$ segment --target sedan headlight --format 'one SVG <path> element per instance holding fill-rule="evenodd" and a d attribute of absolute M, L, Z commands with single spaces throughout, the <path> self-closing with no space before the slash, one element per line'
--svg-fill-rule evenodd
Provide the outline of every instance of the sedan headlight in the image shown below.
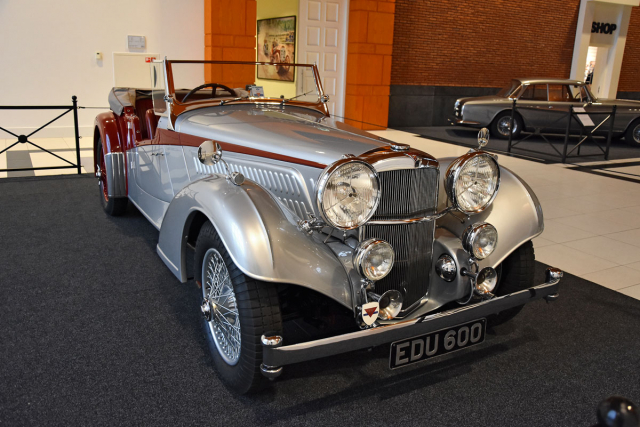
<path fill-rule="evenodd" d="M 496 160 L 490 154 L 483 152 L 471 152 L 455 160 L 449 167 L 446 174 L 446 188 L 449 198 L 457 209 L 467 214 L 473 214 L 481 212 L 492 203 L 498 191 L 500 180 L 500 171 Z"/>
<path fill-rule="evenodd" d="M 380 200 L 380 188 L 377 175 L 372 166 L 362 161 L 349 159 L 342 159 L 324 170 L 318 181 L 316 201 L 319 210 L 324 220 L 333 227 L 345 230 L 356 228 L 368 221 L 374 213 Z"/>

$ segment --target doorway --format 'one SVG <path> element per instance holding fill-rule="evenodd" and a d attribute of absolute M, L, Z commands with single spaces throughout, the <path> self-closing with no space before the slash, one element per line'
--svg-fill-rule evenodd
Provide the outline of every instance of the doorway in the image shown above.
<path fill-rule="evenodd" d="M 344 116 L 344 108 L 347 56 L 347 37 L 349 0 L 300 0 L 299 7 L 299 45 L 298 62 L 316 64 L 321 78 L 324 91 L 330 98 L 328 105 L 331 115 Z M 303 86 L 308 79 L 312 79 L 312 76 L 305 76 L 299 80 L 299 93 L 304 93 L 307 89 Z"/>

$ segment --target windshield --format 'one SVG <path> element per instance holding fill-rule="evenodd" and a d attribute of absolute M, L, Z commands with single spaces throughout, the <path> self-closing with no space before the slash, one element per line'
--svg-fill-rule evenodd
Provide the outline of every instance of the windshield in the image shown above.
<path fill-rule="evenodd" d="M 511 80 L 510 84 L 503 88 L 497 95 L 497 96 L 502 97 L 508 97 L 513 94 L 513 93 L 520 85 L 520 81 L 513 79 L 515 80 Z"/>
<path fill-rule="evenodd" d="M 250 99 L 254 100 L 262 98 L 279 99 L 294 99 L 301 101 L 317 103 L 320 95 L 312 65 L 283 64 L 231 63 L 211 63 L 170 61 L 174 92 L 177 100 L 182 103 L 213 99 L 227 102 L 238 99 Z"/>

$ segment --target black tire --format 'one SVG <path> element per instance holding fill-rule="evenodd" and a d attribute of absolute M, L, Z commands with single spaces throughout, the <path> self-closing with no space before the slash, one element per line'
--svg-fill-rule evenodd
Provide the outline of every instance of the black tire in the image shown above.
<path fill-rule="evenodd" d="M 266 333 L 273 334 L 282 334 L 282 322 L 278 294 L 274 285 L 252 279 L 241 272 L 236 266 L 214 228 L 210 222 L 206 222 L 201 229 L 196 243 L 195 254 L 195 279 L 201 286 L 205 286 L 202 279 L 203 264 L 206 253 L 211 249 L 215 249 L 221 256 L 228 271 L 235 295 L 240 326 L 240 352 L 236 365 L 230 365 L 223 357 L 217 347 L 207 320 L 203 316 L 203 325 L 215 366 L 220 377 L 234 391 L 241 394 L 253 392 L 261 389 L 268 383 L 268 379 L 262 375 L 260 368 L 262 361 L 262 351 L 261 336 Z"/>
<path fill-rule="evenodd" d="M 118 216 L 123 214 L 126 210 L 128 202 L 128 198 L 117 198 L 109 197 L 108 193 L 104 157 L 104 153 L 102 149 L 102 142 L 100 136 L 98 139 L 96 155 L 97 162 L 95 170 L 97 171 L 99 166 L 102 172 L 99 181 L 99 194 L 102 206 L 106 213 L 111 216 Z"/>
<path fill-rule="evenodd" d="M 501 270 L 500 274 L 499 283 L 495 292 L 495 296 L 500 296 L 530 288 L 534 286 L 535 255 L 532 241 L 528 241 L 522 245 L 506 258 L 500 266 Z M 488 318 L 489 324 L 493 326 L 501 324 L 511 320 L 523 309 L 524 305 L 505 310 Z"/>
<path fill-rule="evenodd" d="M 636 146 L 640 146 L 640 119 L 633 121 L 626 131 L 624 135 L 625 143 L 629 145 Z"/>
<path fill-rule="evenodd" d="M 496 117 L 495 117 L 490 126 L 491 136 L 495 136 L 500 139 L 509 139 L 509 133 L 502 130 L 504 127 L 500 126 L 500 122 L 506 118 L 511 118 L 511 110 L 500 112 Z M 515 127 L 512 138 L 514 139 L 518 138 L 523 129 L 524 125 L 523 121 L 520 115 L 516 114 L 514 118 Z"/>

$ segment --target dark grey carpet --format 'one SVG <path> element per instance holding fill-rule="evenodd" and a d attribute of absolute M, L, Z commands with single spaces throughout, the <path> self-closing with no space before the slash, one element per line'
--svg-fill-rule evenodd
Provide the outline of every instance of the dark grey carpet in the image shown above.
<path fill-rule="evenodd" d="M 474 129 L 449 126 L 435 126 L 429 127 L 397 128 L 400 130 L 417 134 L 429 138 L 462 146 L 477 147 L 477 137 L 478 129 Z M 539 136 L 534 136 L 512 148 L 512 154 L 543 160 L 550 163 L 556 163 L 561 161 L 556 151 Z M 640 146 L 629 146 L 622 140 L 612 140 L 610 147 L 609 160 L 615 160 L 640 157 Z M 584 157 L 568 159 L 567 163 L 599 161 L 604 159 L 604 154 L 592 141 L 587 141 L 582 144 L 580 153 Z M 508 141 L 492 137 L 487 147 L 489 150 L 507 153 Z M 546 137 L 556 149 L 562 154 L 564 142 L 564 135 L 554 135 Z M 572 137 L 568 146 L 568 152 L 581 140 L 577 137 Z M 518 148 L 539 151 L 543 152 L 535 154 Z M 530 134 L 523 133 L 519 139 L 523 139 Z M 606 146 L 606 140 L 602 140 L 602 148 Z M 570 155 L 577 155 L 577 150 Z"/>
<path fill-rule="evenodd" d="M 570 275 L 564 279 L 560 299 L 555 303 L 533 302 L 513 323 L 493 329 L 483 345 L 409 368 L 387 371 L 388 346 L 289 367 L 271 389 L 252 397 L 235 396 L 224 387 L 215 374 L 200 324 L 198 292 L 193 283 L 180 284 L 155 254 L 158 232 L 133 208 L 122 218 L 108 218 L 100 209 L 96 179 L 84 177 L 0 179 L 0 425 L 209 425 L 242 426 L 279 424 L 297 426 L 301 425 L 566 426 L 587 426 L 595 423 L 595 405 L 609 395 L 620 394 L 640 403 L 640 302 Z"/>

